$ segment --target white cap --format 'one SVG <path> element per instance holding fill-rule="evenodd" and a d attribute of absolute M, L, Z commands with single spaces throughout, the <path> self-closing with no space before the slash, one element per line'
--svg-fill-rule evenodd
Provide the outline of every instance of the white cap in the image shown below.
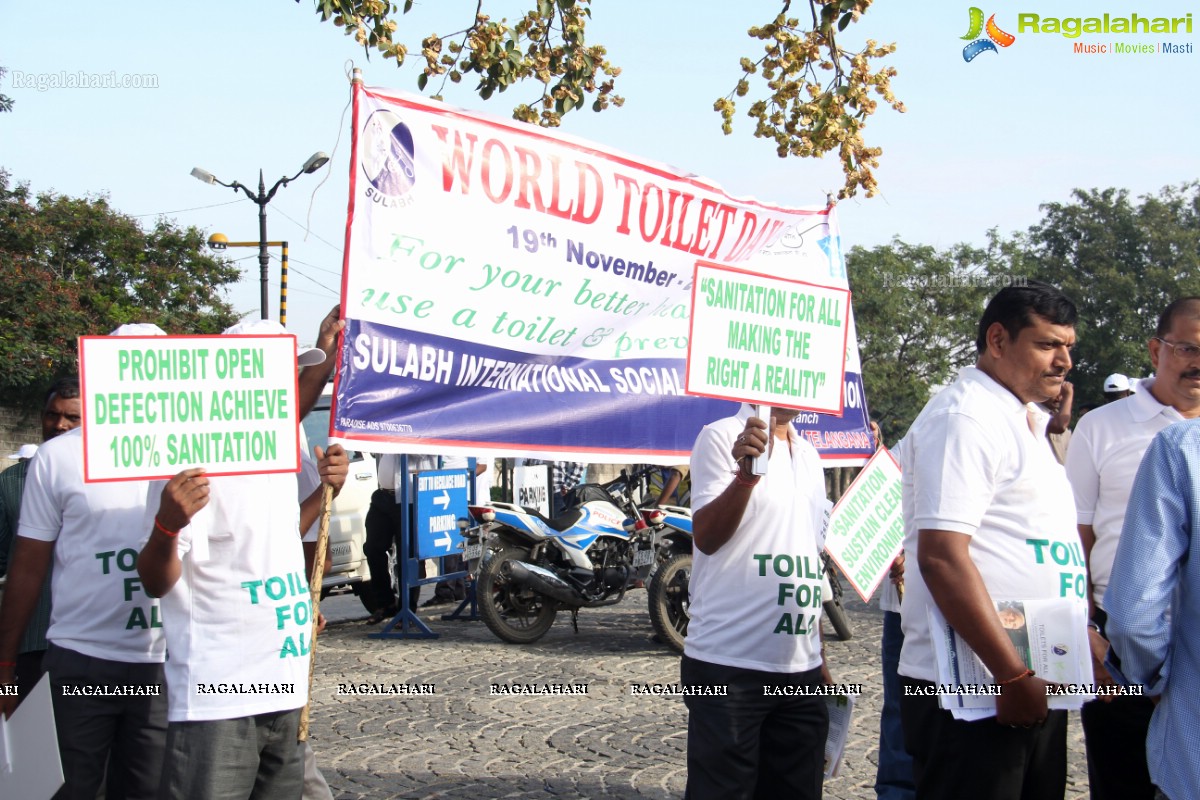
<path fill-rule="evenodd" d="M 1131 391 L 1132 389 L 1129 378 L 1122 374 L 1118 373 L 1114 373 L 1105 378 L 1103 392 L 1112 392 Z"/>
<path fill-rule="evenodd" d="M 34 444 L 23 444 L 16 453 L 9 454 L 6 458 L 13 460 L 30 459 L 34 457 L 38 449 L 38 445 Z"/>
<path fill-rule="evenodd" d="M 167 336 L 166 332 L 156 325 L 149 323 L 128 323 L 120 326 L 111 332 L 109 336 Z"/>
<path fill-rule="evenodd" d="M 238 323 L 226 329 L 222 334 L 229 335 L 285 335 L 289 333 L 280 323 L 270 320 L 257 319 Z M 300 346 L 298 350 L 297 362 L 299 366 L 313 366 L 323 363 L 326 359 L 326 354 L 320 349 Z"/>

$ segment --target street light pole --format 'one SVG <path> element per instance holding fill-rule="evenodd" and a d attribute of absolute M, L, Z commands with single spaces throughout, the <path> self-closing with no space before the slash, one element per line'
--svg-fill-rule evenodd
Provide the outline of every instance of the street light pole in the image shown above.
<path fill-rule="evenodd" d="M 192 170 L 191 175 L 206 183 L 215 184 L 231 188 L 236 192 L 240 190 L 253 202 L 259 206 L 259 256 L 261 289 L 260 293 L 261 319 L 268 319 L 268 286 L 269 264 L 266 216 L 266 207 L 281 186 L 285 186 L 303 174 L 311 174 L 327 163 L 330 159 L 324 152 L 318 151 L 311 156 L 297 173 L 291 177 L 282 177 L 267 191 L 261 168 L 258 192 L 254 193 L 240 182 L 225 183 L 216 178 L 212 173 L 197 167 Z"/>
<path fill-rule="evenodd" d="M 266 213 L 266 206 L 270 199 L 266 196 L 266 200 L 257 200 L 259 207 L 259 243 L 260 291 L 261 319 L 268 319 L 268 287 L 269 265 Z M 258 198 L 265 198 L 265 185 L 261 168 L 260 175 Z"/>

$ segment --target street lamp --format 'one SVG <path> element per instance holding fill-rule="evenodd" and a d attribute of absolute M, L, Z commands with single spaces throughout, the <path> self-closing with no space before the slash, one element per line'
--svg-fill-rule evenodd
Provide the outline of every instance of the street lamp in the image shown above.
<path fill-rule="evenodd" d="M 248 198 L 259 206 L 259 238 L 258 242 L 261 284 L 261 319 L 268 319 L 268 279 L 269 265 L 268 246 L 275 243 L 267 242 L 266 207 L 281 186 L 285 186 L 303 174 L 311 174 L 326 164 L 330 159 L 324 152 L 318 151 L 311 156 L 297 173 L 291 177 L 282 177 L 267 192 L 261 168 L 258 192 L 254 193 L 240 182 L 226 183 L 218 179 L 211 173 L 196 166 L 191 172 L 192 176 L 208 184 L 218 184 L 237 191 L 241 190 Z M 226 246 L 244 246 L 243 243 L 230 243 L 226 240 Z M 220 249 L 218 244 L 209 239 L 215 249 Z M 286 247 L 284 261 L 286 267 Z M 252 246 L 256 243 L 248 243 Z"/>

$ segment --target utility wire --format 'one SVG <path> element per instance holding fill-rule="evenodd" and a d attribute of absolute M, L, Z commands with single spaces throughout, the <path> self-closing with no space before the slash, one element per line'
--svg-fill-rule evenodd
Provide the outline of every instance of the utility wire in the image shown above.
<path fill-rule="evenodd" d="M 304 224 L 295 219 L 290 216 L 280 208 L 272 207 L 272 211 L 277 211 L 279 214 L 295 224 L 300 228 L 305 231 L 306 237 L 310 235 L 325 244 L 338 253 L 342 254 L 342 248 L 333 244 L 310 229 Z"/>
<path fill-rule="evenodd" d="M 225 206 L 248 201 L 244 198 L 239 198 L 237 200 L 191 208 L 169 211 L 156 212 L 144 214 L 132 215 L 128 215 L 134 218 L 140 218 L 154 216 L 163 216 L 172 214 L 176 214 Z"/>

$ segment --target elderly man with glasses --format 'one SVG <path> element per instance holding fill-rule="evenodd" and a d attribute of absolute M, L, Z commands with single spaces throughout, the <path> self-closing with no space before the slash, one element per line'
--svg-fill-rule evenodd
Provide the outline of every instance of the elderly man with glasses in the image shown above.
<path fill-rule="evenodd" d="M 1170 304 L 1161 314 L 1156 333 L 1147 343 L 1155 377 L 1144 382 L 1140 391 L 1090 412 L 1078 422 L 1065 465 L 1075 498 L 1080 536 L 1088 562 L 1090 634 L 1097 684 L 1111 685 L 1113 681 L 1103 664 L 1108 649 L 1107 624 L 1110 610 L 1105 603 L 1105 592 L 1114 586 L 1113 568 L 1135 478 L 1142 459 L 1156 434 L 1176 422 L 1200 416 L 1200 345 L 1200 297 L 1185 297 Z M 1146 740 L 1154 707 L 1149 697 L 1105 697 L 1085 704 L 1081 715 L 1087 750 L 1091 798 L 1153 799 L 1155 790 L 1147 764 Z M 1137 593 L 1146 584 L 1139 580 L 1136 586 L 1124 587 Z"/>

